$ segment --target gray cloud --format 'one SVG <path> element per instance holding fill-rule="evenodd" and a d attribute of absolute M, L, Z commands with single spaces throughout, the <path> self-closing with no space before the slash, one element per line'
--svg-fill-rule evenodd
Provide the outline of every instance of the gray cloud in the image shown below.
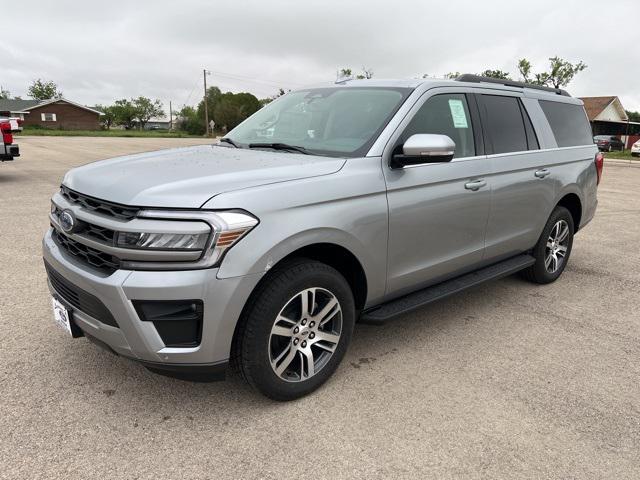
<path fill-rule="evenodd" d="M 437 76 L 452 71 L 474 72 L 496 67 L 516 74 L 515 62 L 522 56 L 529 58 L 539 70 L 545 67 L 548 57 L 556 55 L 575 61 L 583 60 L 590 66 L 568 87 L 575 96 L 618 95 L 627 109 L 640 110 L 640 68 L 630 34 L 633 16 L 637 11 L 636 0 L 619 0 L 607 6 L 604 19 L 602 2 L 594 0 L 519 2 L 495 0 L 477 1 L 452 0 L 448 2 L 411 0 L 352 2 L 327 0 L 214 2 L 203 0 L 173 2 L 113 0 L 109 2 L 58 0 L 31 0 L 2 7 L 14 21 L 4 22 L 0 54 L 0 84 L 15 94 L 26 96 L 27 85 L 36 77 L 56 80 L 68 98 L 88 104 L 108 103 L 117 98 L 145 95 L 176 104 L 196 103 L 201 96 L 203 67 L 214 71 L 209 81 L 225 90 L 250 91 L 260 97 L 274 94 L 280 86 L 290 88 L 334 79 L 336 69 L 344 66 L 373 68 L 376 77 L 410 77 L 426 73 Z"/>

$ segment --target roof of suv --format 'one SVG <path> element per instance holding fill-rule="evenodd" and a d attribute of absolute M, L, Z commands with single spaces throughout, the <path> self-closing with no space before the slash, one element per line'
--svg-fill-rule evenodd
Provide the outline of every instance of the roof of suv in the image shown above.
<path fill-rule="evenodd" d="M 526 92 L 532 97 L 553 99 L 570 103 L 583 104 L 572 97 L 564 90 L 538 86 L 510 80 L 503 80 L 472 75 L 462 75 L 456 79 L 434 79 L 430 78 L 422 79 L 348 79 L 330 84 L 316 85 L 314 87 L 325 88 L 333 86 L 338 87 L 362 87 L 362 86 L 395 88 L 416 88 L 422 85 L 428 84 L 433 87 L 458 87 L 462 86 L 472 88 L 485 88 L 499 90 L 522 92 Z"/>

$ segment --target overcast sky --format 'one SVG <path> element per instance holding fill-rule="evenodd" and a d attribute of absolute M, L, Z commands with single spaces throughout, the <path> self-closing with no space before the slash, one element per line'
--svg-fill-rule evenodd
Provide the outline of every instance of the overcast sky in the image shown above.
<path fill-rule="evenodd" d="M 523 2 L 492 0 L 390 0 L 342 1 L 328 0 L 238 0 L 226 2 L 206 0 L 151 1 L 31 0 L 3 2 L 0 12 L 3 32 L 0 43 L 0 84 L 14 95 L 25 97 L 29 83 L 36 78 L 55 80 L 69 100 L 89 105 L 142 95 L 161 99 L 168 111 L 169 99 L 176 106 L 197 103 L 202 95 L 202 68 L 213 71 L 207 82 L 226 91 L 249 91 L 261 98 L 275 94 L 278 87 L 293 88 L 334 79 L 338 67 L 371 68 L 376 78 L 408 78 L 427 74 L 437 76 L 453 71 L 476 73 L 490 67 L 505 70 L 517 76 L 516 61 L 524 56 L 532 62 L 535 71 L 545 69 L 549 57 L 557 55 L 571 61 L 583 60 L 588 66 L 567 88 L 575 96 L 618 95 L 627 110 L 640 110 L 640 38 L 638 27 L 639 0 L 564 0 Z"/>

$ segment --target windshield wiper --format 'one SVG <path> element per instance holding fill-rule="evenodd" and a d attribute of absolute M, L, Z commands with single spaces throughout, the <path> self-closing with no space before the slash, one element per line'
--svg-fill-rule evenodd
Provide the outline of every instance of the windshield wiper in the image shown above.
<path fill-rule="evenodd" d="M 284 143 L 250 143 L 248 148 L 270 148 L 276 150 L 286 150 L 293 151 L 304 154 L 311 154 L 303 147 L 291 145 Z"/>
<path fill-rule="evenodd" d="M 233 140 L 229 138 L 224 137 L 219 140 L 219 142 L 229 143 L 227 144 L 229 144 L 236 148 L 240 148 Z"/>

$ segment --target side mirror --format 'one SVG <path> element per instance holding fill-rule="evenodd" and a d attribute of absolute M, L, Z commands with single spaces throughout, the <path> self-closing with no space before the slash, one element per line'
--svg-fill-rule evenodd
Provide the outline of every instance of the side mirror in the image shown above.
<path fill-rule="evenodd" d="M 452 160 L 455 152 L 455 142 L 449 137 L 445 135 L 435 134 L 415 134 L 408 138 L 402 147 L 402 153 L 395 153 L 392 158 L 391 163 L 391 168 L 402 168 L 409 165 L 414 165 L 432 163 L 448 162 Z"/>

